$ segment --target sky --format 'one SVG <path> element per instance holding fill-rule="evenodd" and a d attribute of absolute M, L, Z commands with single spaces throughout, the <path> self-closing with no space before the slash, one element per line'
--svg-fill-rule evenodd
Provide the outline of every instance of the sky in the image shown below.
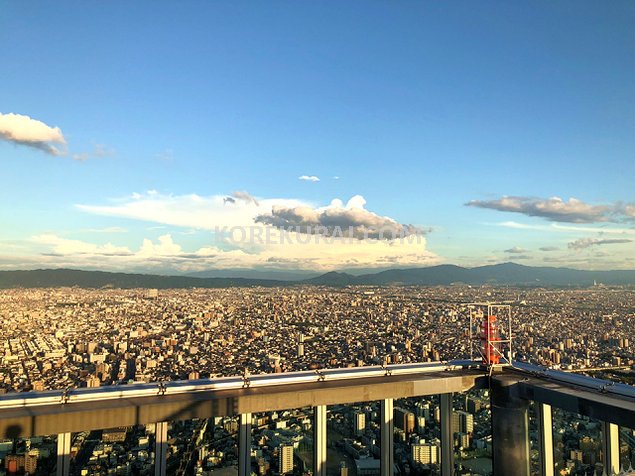
<path fill-rule="evenodd" d="M 321 271 L 417 267 L 448 263 L 471 267 L 511 261 L 532 266 L 563 266 L 584 269 L 635 269 L 635 4 L 630 1 L 442 2 L 414 1 L 266 1 L 0 2 L 0 270 L 62 267 L 174 274 L 220 269 L 295 270 Z"/>

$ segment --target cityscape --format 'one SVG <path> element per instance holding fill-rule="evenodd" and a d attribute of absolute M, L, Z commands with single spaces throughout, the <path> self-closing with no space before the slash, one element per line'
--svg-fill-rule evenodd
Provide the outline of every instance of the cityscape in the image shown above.
<path fill-rule="evenodd" d="M 385 0 L 294 1 L 218 0 L 0 1 L 0 476 L 635 476 L 635 2 L 628 0 L 475 1 Z"/>
<path fill-rule="evenodd" d="M 476 287 L 459 285 L 447 287 L 359 286 L 340 288 L 309 286 L 274 288 L 171 289 L 87 289 L 73 288 L 9 289 L 0 294 L 1 336 L 0 374 L 3 393 L 36 391 L 208 378 L 238 375 L 460 359 L 470 357 L 469 326 L 470 303 L 483 300 L 509 304 L 512 314 L 514 360 L 570 371 L 579 371 L 632 383 L 635 367 L 632 330 L 635 326 L 635 290 L 629 287 L 553 288 Z M 312 470 L 312 410 L 303 408 L 253 415 L 251 463 L 254 474 L 309 474 Z M 169 427 L 168 474 L 236 474 L 238 416 L 171 422 Z M 379 474 L 379 401 L 328 407 L 328 474 L 358 476 Z M 154 429 L 151 425 L 77 434 L 72 437 L 72 474 L 153 474 Z M 438 398 L 426 397 L 395 402 L 395 465 L 398 474 L 438 474 L 440 429 Z M 491 438 L 489 401 L 485 390 L 455 396 L 453 420 L 454 446 L 461 474 L 488 474 L 491 470 Z M 554 416 L 557 466 L 567 475 L 601 466 L 600 425 L 564 412 Z M 4 468 L 43 475 L 54 466 L 55 442 L 44 437 L 22 442 L 3 442 Z M 635 433 L 624 428 L 621 453 L 623 467 L 635 464 Z"/>

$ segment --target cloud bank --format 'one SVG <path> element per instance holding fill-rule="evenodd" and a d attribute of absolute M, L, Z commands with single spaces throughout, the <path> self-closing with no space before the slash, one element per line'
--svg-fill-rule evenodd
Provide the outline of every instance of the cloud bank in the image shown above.
<path fill-rule="evenodd" d="M 169 254 L 160 254 L 156 246 L 163 250 L 168 249 L 173 237 L 161 238 L 158 244 L 145 240 L 141 250 L 126 259 L 112 259 L 112 267 L 125 260 L 133 264 L 144 257 L 150 268 L 154 265 L 182 271 L 194 271 L 215 268 L 251 268 L 328 270 L 359 267 L 420 266 L 436 264 L 440 261 L 436 255 L 426 250 L 426 241 L 421 230 L 411 225 L 403 225 L 391 218 L 378 215 L 364 208 L 366 203 L 362 196 L 354 196 L 345 204 L 337 198 L 323 208 L 297 199 L 279 198 L 256 198 L 246 192 L 235 192 L 229 195 L 217 195 L 206 197 L 195 194 L 175 196 L 150 191 L 115 200 L 106 205 L 76 205 L 80 210 L 93 214 L 142 220 L 155 224 L 210 231 L 210 245 L 190 253 L 173 247 Z M 413 235 L 412 239 L 392 240 L 390 231 Z M 322 226 L 319 233 L 309 233 L 308 223 Z M 331 233 L 338 227 L 346 233 Z M 360 239 L 366 231 L 369 239 Z M 384 228 L 383 235 L 378 232 L 379 228 Z"/>
<path fill-rule="evenodd" d="M 299 180 L 313 182 L 318 182 L 320 181 L 319 177 L 312 175 L 303 175 L 298 177 Z"/>
<path fill-rule="evenodd" d="M 66 154 L 66 141 L 59 127 L 52 127 L 40 121 L 25 115 L 21 115 L 12 113 L 4 114 L 0 113 L 0 139 L 19 145 L 22 145 L 37 149 L 52 155 L 58 156 Z"/>
<path fill-rule="evenodd" d="M 582 238 L 571 242 L 567 245 L 569 249 L 578 250 L 585 249 L 594 246 L 604 245 L 611 244 L 619 244 L 630 243 L 634 241 L 630 239 L 610 239 L 588 238 Z"/>

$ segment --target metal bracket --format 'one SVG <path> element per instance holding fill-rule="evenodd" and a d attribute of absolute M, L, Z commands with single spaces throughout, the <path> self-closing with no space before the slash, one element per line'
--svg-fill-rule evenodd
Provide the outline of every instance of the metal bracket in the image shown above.
<path fill-rule="evenodd" d="M 61 399 L 60 403 L 63 404 L 65 404 L 69 402 L 70 396 L 71 387 L 68 387 L 63 390 L 61 395 Z"/>
<path fill-rule="evenodd" d="M 158 395 L 162 396 L 166 394 L 167 388 L 165 382 L 159 382 L 158 385 Z"/>
<path fill-rule="evenodd" d="M 318 376 L 318 382 L 322 382 L 325 381 L 326 377 L 319 369 L 316 369 L 315 372 Z"/>

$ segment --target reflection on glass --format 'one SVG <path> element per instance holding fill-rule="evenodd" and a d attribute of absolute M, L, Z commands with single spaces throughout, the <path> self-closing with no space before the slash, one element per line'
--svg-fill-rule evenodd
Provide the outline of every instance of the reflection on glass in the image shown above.
<path fill-rule="evenodd" d="M 234 416 L 203 419 L 195 419 L 170 422 L 168 426 L 167 474 L 183 475 L 198 474 L 211 474 L 227 476 L 232 476 L 238 474 L 238 446 L 239 416 Z"/>
<path fill-rule="evenodd" d="M 454 447 L 455 467 L 460 474 L 471 474 L 488 475 L 492 474 L 492 451 L 491 414 L 488 390 L 481 390 L 477 389 L 458 394 L 453 397 L 452 430 L 454 437 Z"/>
<path fill-rule="evenodd" d="M 253 414 L 252 421 L 251 465 L 252 474 L 264 475 L 275 474 L 292 474 L 297 475 L 312 474 L 313 462 L 313 411 L 311 407 L 304 408 Z"/>
<path fill-rule="evenodd" d="M 4 469 L 7 474 L 23 474 L 27 473 L 36 476 L 54 474 L 56 462 L 57 440 L 56 436 L 35 437 L 14 439 L 0 440 L 0 460 L 2 463 L 2 468 L 0 472 Z"/>
<path fill-rule="evenodd" d="M 421 397 L 409 398 L 395 400 L 393 416 L 394 426 L 394 462 L 398 474 L 426 475 L 440 475 L 440 448 L 439 403 L 438 395 Z"/>
<path fill-rule="evenodd" d="M 380 468 L 380 401 L 346 405 L 336 405 L 328 407 L 327 412 L 327 475 L 359 476 L 379 474 Z"/>
<path fill-rule="evenodd" d="M 629 470 L 635 468 L 635 430 L 627 427 L 620 427 L 620 467 L 625 470 Z"/>
<path fill-rule="evenodd" d="M 602 424 L 597 420 L 593 419 L 559 409 L 554 407 L 553 411 L 554 439 L 554 462 L 556 474 L 581 474 L 602 475 L 603 471 L 602 436 Z"/>
<path fill-rule="evenodd" d="M 537 405 L 535 402 L 531 401 L 529 405 L 529 421 L 530 463 L 530 476 L 540 476 L 540 462 L 541 458 L 540 451 L 540 431 L 537 413 Z"/>
<path fill-rule="evenodd" d="M 153 425 L 139 425 L 130 427 L 120 427 L 96 431 L 73 433 L 71 444 L 71 460 L 70 475 L 93 476 L 107 474 L 122 474 L 145 475 L 153 474 L 154 470 L 155 429 Z"/>

